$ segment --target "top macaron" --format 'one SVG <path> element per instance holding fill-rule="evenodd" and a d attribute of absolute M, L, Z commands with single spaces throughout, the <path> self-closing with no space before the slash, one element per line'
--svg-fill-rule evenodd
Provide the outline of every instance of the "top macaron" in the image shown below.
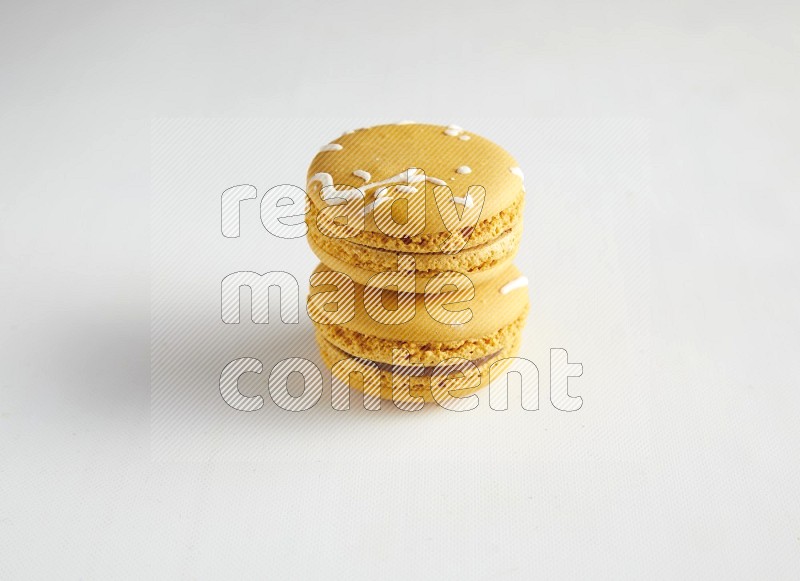
<path fill-rule="evenodd" d="M 397 268 L 399 252 L 411 254 L 416 260 L 416 269 L 423 280 L 443 271 L 453 270 L 484 279 L 491 273 L 508 266 L 519 245 L 524 197 L 522 173 L 515 159 L 497 144 L 455 125 L 443 126 L 402 122 L 350 131 L 322 147 L 310 165 L 307 176 L 307 192 L 311 201 L 307 215 L 310 245 L 323 262 L 352 276 L 358 282 L 366 284 L 373 273 Z"/>

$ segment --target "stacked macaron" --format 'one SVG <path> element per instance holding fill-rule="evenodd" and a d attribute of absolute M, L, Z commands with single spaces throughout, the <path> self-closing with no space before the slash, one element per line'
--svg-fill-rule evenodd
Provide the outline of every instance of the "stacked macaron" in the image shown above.
<path fill-rule="evenodd" d="M 527 281 L 511 263 L 521 241 L 524 194 L 522 173 L 512 155 L 488 140 L 457 127 L 404 123 L 350 131 L 322 148 L 309 166 L 307 192 L 310 202 L 306 216 L 309 245 L 322 262 L 312 275 L 308 311 L 314 323 L 322 356 L 336 378 L 368 394 L 414 408 L 427 401 L 462 397 L 488 384 L 490 370 L 494 378 L 517 351 L 528 308 Z"/>

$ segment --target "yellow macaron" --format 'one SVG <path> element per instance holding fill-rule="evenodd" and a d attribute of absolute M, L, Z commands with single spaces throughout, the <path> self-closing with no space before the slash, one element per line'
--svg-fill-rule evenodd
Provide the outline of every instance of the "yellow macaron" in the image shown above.
<path fill-rule="evenodd" d="M 372 393 L 384 399 L 392 399 L 393 389 L 392 383 L 393 373 L 409 382 L 409 393 L 405 398 L 438 399 L 433 391 L 440 390 L 440 395 L 455 390 L 459 396 L 468 395 L 488 384 L 490 368 L 493 374 L 502 371 L 504 360 L 516 354 L 529 308 L 527 280 L 513 265 L 505 268 L 493 280 L 462 292 L 451 290 L 435 293 L 399 294 L 395 291 L 350 283 L 348 277 L 320 263 L 311 276 L 311 289 L 307 304 L 309 316 L 314 323 L 322 357 L 335 377 L 356 389 Z"/>
<path fill-rule="evenodd" d="M 445 270 L 465 273 L 476 284 L 487 281 L 510 265 L 521 238 L 524 191 L 522 173 L 513 157 L 505 150 L 487 139 L 457 127 L 402 123 L 376 126 L 347 133 L 321 148 L 309 167 L 307 178 L 307 191 L 310 201 L 306 218 L 309 244 L 317 256 L 331 268 L 344 272 L 360 284 L 375 285 L 374 274 L 398 269 L 398 255 L 405 254 L 413 259 L 417 292 L 422 292 L 430 278 Z"/>

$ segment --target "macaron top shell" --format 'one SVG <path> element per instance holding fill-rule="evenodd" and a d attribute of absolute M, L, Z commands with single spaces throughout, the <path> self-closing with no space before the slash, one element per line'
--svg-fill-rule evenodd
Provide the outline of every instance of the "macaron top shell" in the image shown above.
<path fill-rule="evenodd" d="M 505 150 L 487 139 L 454 126 L 402 123 L 391 125 L 381 125 L 349 132 L 321 148 L 309 167 L 307 192 L 312 202 L 321 209 L 329 205 L 320 195 L 326 181 L 337 190 L 358 189 L 363 193 L 365 205 L 373 201 L 380 190 L 376 183 L 396 177 L 413 168 L 422 171 L 404 177 L 386 185 L 388 196 L 398 193 L 425 196 L 425 221 L 423 230 L 419 234 L 433 234 L 447 231 L 434 197 L 434 188 L 448 186 L 456 200 L 466 200 L 472 186 L 483 187 L 484 201 L 479 220 L 494 216 L 515 202 L 523 190 L 522 175 L 515 159 Z M 399 223 L 405 220 L 406 205 L 397 203 L 391 206 L 392 215 Z M 365 214 L 364 230 L 374 232 L 380 232 L 371 212 Z M 471 190 L 480 196 L 480 188 Z"/>
<path fill-rule="evenodd" d="M 515 266 L 511 265 L 491 280 L 474 286 L 474 298 L 444 307 L 448 310 L 470 309 L 472 314 L 470 320 L 461 324 L 451 324 L 441 321 L 447 317 L 434 316 L 434 299 L 422 293 L 413 294 L 414 306 L 414 317 L 400 324 L 387 324 L 376 321 L 365 309 L 365 286 L 355 283 L 355 315 L 348 321 L 341 323 L 342 327 L 364 335 L 384 339 L 421 342 L 430 341 L 443 342 L 464 340 L 486 336 L 513 323 L 525 312 L 529 304 L 527 280 Z M 338 290 L 332 283 L 312 286 L 309 297 L 309 314 L 319 323 L 321 305 L 310 300 L 315 294 Z M 323 264 L 319 264 L 313 273 L 321 273 L 333 270 Z M 397 294 L 392 291 L 384 290 L 385 294 Z"/>

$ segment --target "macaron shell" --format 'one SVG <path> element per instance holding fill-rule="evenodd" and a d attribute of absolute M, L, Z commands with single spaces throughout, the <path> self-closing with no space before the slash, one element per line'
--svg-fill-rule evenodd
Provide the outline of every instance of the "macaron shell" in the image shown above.
<path fill-rule="evenodd" d="M 476 284 L 480 284 L 491 279 L 510 266 L 519 247 L 521 229 L 517 229 L 488 244 L 473 248 L 465 249 L 455 254 L 409 254 L 415 258 L 417 273 L 415 280 L 415 292 L 422 293 L 431 277 L 441 272 L 451 271 L 464 273 Z M 375 279 L 369 281 L 377 273 L 396 269 L 398 252 L 385 251 L 351 243 L 350 241 L 328 238 L 319 233 L 311 224 L 307 238 L 309 246 L 321 261 L 336 270 L 347 274 L 355 281 L 363 285 L 376 285 Z M 372 266 L 375 270 L 352 264 L 355 263 Z"/>
<path fill-rule="evenodd" d="M 361 334 L 355 331 L 338 326 L 328 325 L 315 325 L 317 334 L 333 345 L 349 355 L 378 363 L 391 365 L 393 361 L 394 351 L 400 349 L 406 351 L 411 362 L 429 367 L 435 366 L 446 360 L 454 358 L 466 359 L 477 364 L 494 357 L 509 345 L 514 344 L 522 333 L 525 325 L 527 312 L 525 312 L 512 323 L 484 336 L 455 341 L 423 341 L 411 338 L 401 341 L 381 338 Z"/>
<path fill-rule="evenodd" d="M 378 125 L 343 135 L 332 143 L 341 147 L 328 149 L 317 154 L 308 170 L 308 180 L 321 173 L 329 174 L 334 184 L 354 188 L 364 187 L 367 183 L 362 176 L 370 173 L 370 183 L 387 179 L 411 168 L 419 168 L 428 177 L 443 181 L 457 198 L 465 196 L 471 186 L 482 186 L 485 191 L 485 200 L 480 216 L 484 219 L 495 215 L 514 203 L 523 187 L 516 161 L 507 151 L 485 138 L 463 131 L 456 135 L 448 135 L 448 127 L 422 124 Z M 426 181 L 412 184 L 425 199 L 425 223 L 422 235 L 446 231 L 433 194 L 434 184 Z M 319 197 L 321 185 L 313 182 L 308 189 L 309 198 L 319 209 L 328 204 Z M 365 230 L 380 232 L 370 212 L 365 220 Z M 373 199 L 375 191 L 366 192 L 366 201 Z M 462 135 L 469 136 L 468 140 L 458 139 Z"/>
<path fill-rule="evenodd" d="M 447 250 L 448 245 L 454 238 L 463 245 L 461 251 L 480 245 L 490 243 L 506 232 L 522 228 L 522 217 L 524 206 L 524 193 L 520 192 L 514 202 L 496 215 L 479 220 L 474 228 L 467 228 L 453 232 L 447 231 L 431 234 L 401 238 L 377 232 L 357 231 L 356 235 L 345 237 L 347 241 L 369 247 L 400 252 L 431 253 L 441 253 Z M 315 204 L 309 204 L 305 220 L 310 229 L 320 233 L 318 220 L 331 229 L 330 220 L 324 220 Z"/>
<path fill-rule="evenodd" d="M 515 342 L 507 347 L 494 358 L 478 366 L 479 382 L 474 386 L 474 379 L 469 382 L 466 376 L 462 380 L 456 375 L 438 387 L 437 398 L 431 391 L 431 376 L 413 376 L 408 378 L 410 388 L 406 393 L 398 392 L 394 399 L 401 404 L 414 404 L 416 398 L 422 398 L 425 403 L 433 403 L 449 391 L 452 397 L 464 398 L 489 385 L 490 381 L 500 379 L 512 362 L 511 358 L 518 353 L 521 341 L 519 337 Z M 365 378 L 369 377 L 368 373 L 351 373 L 345 374 L 336 368 L 336 363 L 344 359 L 351 359 L 353 366 L 349 369 L 358 370 L 366 370 L 368 364 L 349 356 L 317 334 L 317 340 L 323 361 L 333 372 L 333 381 L 342 382 L 356 392 L 367 392 L 376 395 L 385 401 L 393 401 L 392 373 L 388 371 L 379 371 L 378 385 L 366 385 Z M 470 387 L 460 387 L 466 384 Z"/>
<path fill-rule="evenodd" d="M 513 323 L 529 308 L 529 301 L 527 284 L 521 284 L 508 292 L 502 292 L 511 281 L 525 281 L 520 272 L 514 265 L 508 265 L 487 281 L 479 283 L 475 279 L 475 297 L 471 300 L 449 306 L 449 310 L 471 309 L 472 317 L 468 322 L 458 325 L 445 324 L 433 317 L 426 306 L 426 297 L 423 293 L 414 295 L 414 316 L 407 322 L 399 324 L 385 324 L 375 321 L 369 314 L 364 305 L 365 286 L 355 283 L 355 316 L 340 326 L 365 336 L 391 340 L 424 342 L 429 341 L 441 342 L 460 341 L 488 336 Z M 335 264 L 319 264 L 314 273 L 334 270 L 350 275 L 346 270 L 337 268 Z M 320 292 L 336 290 L 334 285 L 321 285 L 310 289 L 310 296 Z M 317 314 L 312 319 L 321 320 Z M 388 289 L 385 293 L 392 294 Z"/>

